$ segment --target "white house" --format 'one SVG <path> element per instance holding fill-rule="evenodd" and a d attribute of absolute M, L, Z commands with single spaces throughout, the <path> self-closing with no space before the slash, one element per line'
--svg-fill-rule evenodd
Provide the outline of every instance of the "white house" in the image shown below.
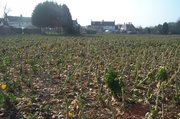
<path fill-rule="evenodd" d="M 32 25 L 31 21 L 31 17 L 24 17 L 22 15 L 18 16 L 5 16 L 4 20 L 5 18 L 5 25 L 15 28 L 34 28 L 36 27 Z"/>
<path fill-rule="evenodd" d="M 136 32 L 136 28 L 134 26 L 130 21 L 129 23 L 125 23 L 121 25 L 120 30 L 120 32 L 131 33 L 135 33 Z"/>
<path fill-rule="evenodd" d="M 103 32 L 108 30 L 111 31 L 115 31 L 115 21 L 107 21 L 101 20 L 103 21 L 91 21 L 91 28 L 92 28 L 98 32 Z"/>

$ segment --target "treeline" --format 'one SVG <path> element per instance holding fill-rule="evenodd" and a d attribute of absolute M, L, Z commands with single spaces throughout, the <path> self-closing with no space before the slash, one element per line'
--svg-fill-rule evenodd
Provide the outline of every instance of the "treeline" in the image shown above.
<path fill-rule="evenodd" d="M 143 28 L 141 27 L 137 28 L 137 32 L 139 33 L 146 34 L 180 34 L 180 20 L 176 21 L 178 22 L 172 22 L 168 23 L 166 22 L 162 24 L 156 25 L 158 26 L 151 27 L 147 27 Z"/>

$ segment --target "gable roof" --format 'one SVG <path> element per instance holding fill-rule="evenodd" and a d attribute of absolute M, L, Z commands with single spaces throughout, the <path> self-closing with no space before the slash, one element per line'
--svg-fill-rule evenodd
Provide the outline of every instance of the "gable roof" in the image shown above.
<path fill-rule="evenodd" d="M 8 21 L 13 22 L 17 22 L 21 21 L 26 22 L 31 22 L 31 18 L 29 17 L 25 17 L 19 16 L 21 17 L 17 16 L 7 16 Z"/>
<path fill-rule="evenodd" d="M 131 23 L 126 23 L 128 24 L 124 24 L 121 26 L 121 30 L 130 31 L 135 31 L 135 28 L 133 24 Z"/>
<path fill-rule="evenodd" d="M 99 21 L 91 21 L 91 25 L 97 25 L 95 26 L 100 25 L 101 25 L 101 22 Z"/>
<path fill-rule="evenodd" d="M 106 21 L 102 20 L 104 21 L 91 21 L 91 25 L 94 26 L 115 26 L 115 21 Z"/>
<path fill-rule="evenodd" d="M 31 18 L 32 17 L 23 17 L 22 15 L 20 16 L 6 16 L 5 19 L 6 20 L 5 23 L 7 23 L 3 25 L 5 25 L 16 28 L 36 28 L 36 27 L 32 25 Z"/>
<path fill-rule="evenodd" d="M 102 24 L 106 26 L 114 26 L 115 24 L 115 22 L 109 22 L 111 21 L 104 22 L 103 20 Z"/>

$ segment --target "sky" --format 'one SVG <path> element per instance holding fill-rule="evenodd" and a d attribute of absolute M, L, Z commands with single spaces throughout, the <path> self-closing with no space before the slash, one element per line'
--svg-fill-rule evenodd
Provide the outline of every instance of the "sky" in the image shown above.
<path fill-rule="evenodd" d="M 176 22 L 180 17 L 180 0 L 49 0 L 52 1 L 56 2 L 59 4 L 66 4 L 69 8 L 73 19 L 77 19 L 79 24 L 83 26 L 89 25 L 91 24 L 91 20 L 96 21 L 103 21 L 101 20 L 108 21 L 115 21 L 116 24 L 121 24 L 131 22 L 137 27 L 141 26 L 144 27 L 154 26 L 159 24 L 163 24 L 165 22 Z M 14 16 L 18 16 L 22 15 L 30 18 L 35 7 L 38 3 L 41 3 L 48 0 L 0 0 L 0 17 L 4 16 L 3 15 L 4 7 L 7 6 L 6 8 L 10 10 L 11 11 L 7 14 Z"/>

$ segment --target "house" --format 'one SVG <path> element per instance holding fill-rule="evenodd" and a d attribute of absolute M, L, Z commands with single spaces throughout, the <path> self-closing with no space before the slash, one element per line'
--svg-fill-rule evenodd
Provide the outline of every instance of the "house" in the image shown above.
<path fill-rule="evenodd" d="M 98 32 L 112 31 L 111 32 L 115 31 L 115 21 L 107 21 L 101 20 L 103 21 L 91 21 L 91 28 L 97 31 Z"/>
<path fill-rule="evenodd" d="M 31 17 L 23 17 L 22 15 L 18 16 L 9 16 L 6 14 L 5 13 L 4 18 L 0 18 L 0 35 L 4 35 L 17 34 L 25 34 L 23 33 L 30 34 L 37 34 L 41 33 L 41 30 L 38 28 L 32 25 L 31 21 Z"/>
<path fill-rule="evenodd" d="M 136 33 L 136 29 L 132 23 L 130 21 L 129 23 L 125 23 L 121 25 L 118 26 L 120 26 L 119 29 L 120 27 L 120 32 L 125 33 L 129 33 L 127 34 L 132 33 Z"/>
<path fill-rule="evenodd" d="M 36 27 L 32 25 L 31 21 L 31 17 L 23 17 L 22 15 L 18 16 L 8 16 L 6 15 L 4 19 L 4 25 L 5 25 L 15 28 L 24 28 L 22 29 L 27 28 L 36 28 Z"/>
<path fill-rule="evenodd" d="M 73 20 L 73 27 L 75 31 L 76 34 L 79 34 L 80 32 L 80 26 L 81 28 L 80 24 L 78 24 L 77 18 L 76 20 Z"/>
<path fill-rule="evenodd" d="M 76 20 L 72 20 L 73 22 L 73 26 L 79 26 L 77 19 Z"/>

